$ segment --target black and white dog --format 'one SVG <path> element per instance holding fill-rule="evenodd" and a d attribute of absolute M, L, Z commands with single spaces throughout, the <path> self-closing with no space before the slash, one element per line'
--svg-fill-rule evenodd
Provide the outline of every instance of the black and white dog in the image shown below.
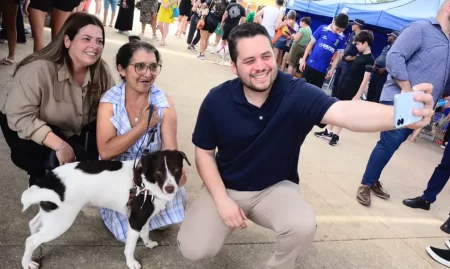
<path fill-rule="evenodd" d="M 183 152 L 175 150 L 165 150 L 142 156 L 135 166 L 133 161 L 107 161 L 103 160 L 71 163 L 56 168 L 23 193 L 21 200 L 24 212 L 31 204 L 40 204 L 40 211 L 29 223 L 31 234 L 27 239 L 22 263 L 23 269 L 35 269 L 39 267 L 38 263 L 32 261 L 32 255 L 35 249 L 44 243 L 55 239 L 64 233 L 73 223 L 80 210 L 87 205 L 108 208 L 129 216 L 128 233 L 124 252 L 128 269 L 138 269 L 142 266 L 133 258 L 137 240 L 141 237 L 146 247 L 153 248 L 159 244 L 149 238 L 149 219 L 156 214 L 165 209 L 166 203 L 173 199 L 179 188 L 178 184 L 182 174 L 183 158 L 190 165 L 189 161 Z"/>

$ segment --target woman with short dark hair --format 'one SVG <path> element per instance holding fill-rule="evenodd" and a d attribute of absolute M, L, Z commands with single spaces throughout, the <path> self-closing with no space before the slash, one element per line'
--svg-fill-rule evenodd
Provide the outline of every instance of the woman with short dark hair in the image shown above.
<path fill-rule="evenodd" d="M 177 117 L 173 102 L 162 90 L 154 84 L 161 70 L 161 55 L 157 49 L 149 43 L 138 41 L 133 41 L 122 46 L 117 53 L 116 60 L 117 69 L 123 82 L 107 91 L 101 100 L 98 111 L 97 132 L 97 140 L 100 158 L 108 160 L 118 160 L 122 161 L 140 159 L 144 151 L 152 152 L 170 149 L 177 149 Z M 169 202 L 164 210 L 151 218 L 149 222 L 150 230 L 159 229 L 184 221 L 184 209 L 186 205 L 186 193 L 183 186 L 187 180 L 183 168 L 180 188 L 173 201 Z M 119 241 L 125 242 L 128 230 L 128 217 L 111 209 L 102 208 L 100 212 L 103 220 L 107 227 Z M 155 109 L 150 111 L 150 103 Z"/>

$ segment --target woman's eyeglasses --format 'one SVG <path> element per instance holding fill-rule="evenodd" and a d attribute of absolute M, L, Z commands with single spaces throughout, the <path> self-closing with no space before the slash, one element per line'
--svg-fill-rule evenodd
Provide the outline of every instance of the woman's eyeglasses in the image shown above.
<path fill-rule="evenodd" d="M 147 71 L 149 69 L 152 75 L 158 75 L 161 71 L 162 65 L 157 63 L 153 63 L 148 65 L 144 63 L 137 63 L 133 64 L 129 64 L 133 66 L 134 66 L 135 70 L 136 73 L 140 75 L 144 75 Z"/>

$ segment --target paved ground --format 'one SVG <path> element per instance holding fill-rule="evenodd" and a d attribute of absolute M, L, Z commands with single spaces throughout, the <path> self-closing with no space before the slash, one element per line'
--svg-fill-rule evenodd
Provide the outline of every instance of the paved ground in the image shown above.
<path fill-rule="evenodd" d="M 392 159 L 383 174 L 382 181 L 393 197 L 387 202 L 374 197 L 372 208 L 366 208 L 358 204 L 355 199 L 356 190 L 370 153 L 378 138 L 378 134 L 359 134 L 343 131 L 340 146 L 332 148 L 324 141 L 310 135 L 303 145 L 299 167 L 302 192 L 317 213 L 318 229 L 313 246 L 306 256 L 299 262 L 297 268 L 309 269 L 330 268 L 396 268 L 443 268 L 428 257 L 424 248 L 429 245 L 445 248 L 444 241 L 449 237 L 438 229 L 450 212 L 450 194 L 446 189 L 428 212 L 409 209 L 401 204 L 402 199 L 420 194 L 441 157 L 443 149 L 420 140 L 417 144 L 405 143 Z M 193 162 L 194 157 L 191 136 L 200 103 L 211 87 L 233 77 L 228 67 L 223 67 L 210 62 L 197 60 L 194 54 L 187 51 L 183 40 L 174 37 L 172 32 L 165 47 L 160 49 L 163 56 L 163 70 L 156 83 L 175 100 L 178 115 L 179 145 Z M 81 268 L 85 269 L 112 268 L 126 268 L 123 255 L 123 245 L 115 241 L 103 225 L 96 208 L 90 208 L 83 211 L 69 231 L 60 238 L 41 247 L 34 255 L 44 269 Z M 274 247 L 274 234 L 268 230 L 252 225 L 245 231 L 237 231 L 231 236 L 218 256 L 210 260 L 194 263 L 183 260 L 176 246 L 177 226 L 162 232 L 152 232 L 151 236 L 163 245 L 151 251 L 140 245 L 136 253 L 145 268 L 231 268 L 236 269 L 263 268 Z M 21 214 L 20 194 L 27 186 L 27 176 L 10 162 L 7 145 L 0 135 L 0 268 L 19 268 L 24 241 L 29 234 L 28 222 L 36 212 L 36 207 Z M 108 28 L 106 49 L 103 55 L 117 77 L 113 62 L 118 48 L 128 39 Z M 188 168 L 188 198 L 190 203 L 197 196 L 201 182 L 194 166 Z M 0 66 L 0 101 L 4 102 L 4 94 L 12 88 L 11 78 L 12 68 Z M 18 60 L 31 51 L 32 43 L 19 45 L 17 50 Z M 7 45 L 0 45 L 0 57 L 4 57 L 7 51 Z"/>

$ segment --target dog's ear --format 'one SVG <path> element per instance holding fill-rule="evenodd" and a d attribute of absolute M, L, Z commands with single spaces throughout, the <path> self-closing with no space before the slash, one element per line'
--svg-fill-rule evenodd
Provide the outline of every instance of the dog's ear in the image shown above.
<path fill-rule="evenodd" d="M 181 151 L 178 151 L 184 160 L 186 160 L 186 162 L 187 162 L 190 167 L 191 165 L 191 164 L 188 159 L 185 153 Z"/>

